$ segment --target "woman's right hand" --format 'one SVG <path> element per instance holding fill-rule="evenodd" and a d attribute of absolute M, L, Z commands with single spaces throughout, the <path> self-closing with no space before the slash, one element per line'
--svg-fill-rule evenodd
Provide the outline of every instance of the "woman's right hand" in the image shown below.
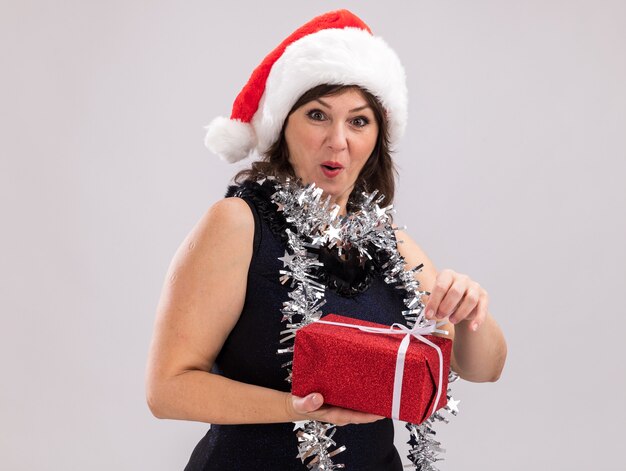
<path fill-rule="evenodd" d="M 315 420 L 330 423 L 339 426 L 351 424 L 360 424 L 373 422 L 386 418 L 382 416 L 329 405 L 324 405 L 324 399 L 321 393 L 312 393 L 304 397 L 300 397 L 287 393 L 287 404 L 290 414 L 294 416 L 294 421 L 307 420 Z"/>

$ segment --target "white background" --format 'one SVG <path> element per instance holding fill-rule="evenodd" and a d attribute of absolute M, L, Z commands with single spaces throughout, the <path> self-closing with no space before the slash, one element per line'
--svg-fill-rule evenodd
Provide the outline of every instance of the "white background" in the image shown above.
<path fill-rule="evenodd" d="M 437 266 L 469 274 L 490 292 L 490 309 L 506 334 L 510 354 L 503 375 L 497 384 L 454 383 L 454 396 L 461 400 L 459 416 L 437 429 L 447 451 L 441 470 L 621 469 L 625 387 L 623 294 L 625 285 L 626 3 L 619 1 L 517 1 L 297 2 L 121 1 L 2 1 L 0 15 L 0 157 L 1 243 L 0 266 L 0 468 L 14 470 L 181 470 L 208 424 L 155 419 L 149 412 L 144 395 L 144 371 L 157 301 L 167 267 L 178 245 L 207 208 L 222 196 L 236 168 L 218 160 L 203 147 L 204 127 L 214 116 L 228 115 L 235 96 L 261 58 L 298 26 L 325 11 L 345 6 L 359 15 L 398 52 L 407 70 L 411 119 L 396 156 L 400 172 L 397 223 L 404 224 Z M 404 428 L 398 423 L 397 445 L 404 457 Z"/>

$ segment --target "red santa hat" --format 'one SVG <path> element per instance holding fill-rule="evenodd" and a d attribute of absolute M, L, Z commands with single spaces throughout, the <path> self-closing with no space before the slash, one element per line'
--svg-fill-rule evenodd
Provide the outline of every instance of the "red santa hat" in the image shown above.
<path fill-rule="evenodd" d="M 300 96 L 310 89 L 321 84 L 357 85 L 372 93 L 381 103 L 387 114 L 390 140 L 392 144 L 403 134 L 407 119 L 407 92 L 404 69 L 396 53 L 379 37 L 373 36 L 369 27 L 357 16 L 346 10 L 337 10 L 320 15 L 297 29 L 267 56 L 255 70 L 235 100 L 230 118 L 220 117 L 214 119 L 206 128 L 205 145 L 214 153 L 229 162 L 236 162 L 246 157 L 253 151 L 262 154 L 278 139 L 287 115 Z"/>

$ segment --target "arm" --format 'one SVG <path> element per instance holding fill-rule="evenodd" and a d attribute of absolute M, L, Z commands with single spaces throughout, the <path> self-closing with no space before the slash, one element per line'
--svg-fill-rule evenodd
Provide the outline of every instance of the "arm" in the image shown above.
<path fill-rule="evenodd" d="M 472 281 L 447 269 L 438 273 L 432 262 L 415 242 L 403 230 L 396 233 L 399 244 L 398 248 L 409 269 L 423 262 L 425 268 L 416 275 L 422 289 L 430 292 L 431 296 L 426 305 L 427 310 L 434 306 L 437 319 L 447 318 L 454 313 L 447 324 L 441 328 L 450 331 L 449 337 L 454 340 L 451 362 L 451 368 L 464 379 L 475 382 L 497 381 L 503 369 L 507 352 L 506 343 L 502 332 L 492 315 L 487 311 L 487 296 L 483 289 L 483 295 L 479 295 L 480 289 L 468 290 L 462 293 L 463 297 L 458 306 L 455 301 L 452 306 L 446 299 L 439 304 L 446 290 L 454 291 L 456 285 L 452 281 L 455 275 L 467 285 Z M 462 302 L 473 296 L 476 296 L 476 307 L 470 312 L 461 313 Z M 465 286 L 460 281 L 457 286 Z M 473 329 L 473 324 L 477 324 L 476 330 Z"/>
<path fill-rule="evenodd" d="M 159 301 L 146 374 L 146 391 L 148 404 L 155 417 L 218 423 L 269 422 L 288 421 L 284 393 L 238 382 L 210 373 L 214 361 L 229 333 L 236 324 L 245 299 L 247 271 L 252 254 L 252 241 L 254 233 L 254 220 L 246 203 L 238 198 L 227 198 L 215 204 L 202 218 L 179 247 L 170 265 Z"/>
<path fill-rule="evenodd" d="M 285 422 L 315 418 L 337 424 L 369 422 L 381 417 L 323 405 L 323 396 L 312 394 L 304 398 L 298 398 L 288 393 L 232 380 L 209 372 L 228 335 L 236 324 L 244 304 L 248 270 L 251 258 L 254 233 L 254 220 L 248 205 L 240 198 L 226 198 L 213 206 L 192 230 L 178 249 L 171 263 L 161 293 L 146 372 L 146 399 L 151 412 L 159 418 L 199 421 L 216 424 L 261 423 Z M 315 396 L 322 401 L 314 402 Z"/>

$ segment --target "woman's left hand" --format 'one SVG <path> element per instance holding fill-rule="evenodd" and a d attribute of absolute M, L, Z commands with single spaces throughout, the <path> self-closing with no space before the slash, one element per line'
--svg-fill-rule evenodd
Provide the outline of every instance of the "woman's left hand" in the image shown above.
<path fill-rule="evenodd" d="M 488 294 L 481 286 L 466 275 L 458 273 L 447 268 L 438 273 L 432 290 L 425 308 L 426 319 L 441 319 L 448 318 L 453 325 L 463 321 L 471 322 L 470 326 L 471 330 L 476 331 L 484 321 L 487 315 Z"/>

